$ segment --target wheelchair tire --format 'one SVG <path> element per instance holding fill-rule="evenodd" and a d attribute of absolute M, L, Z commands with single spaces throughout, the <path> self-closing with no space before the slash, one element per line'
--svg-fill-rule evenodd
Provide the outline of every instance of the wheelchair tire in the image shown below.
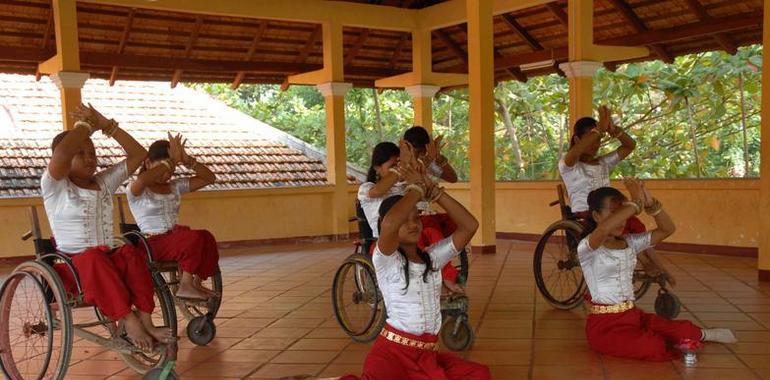
<path fill-rule="evenodd" d="M 677 296 L 663 289 L 661 289 L 655 301 L 655 311 L 658 316 L 670 320 L 675 319 L 679 314 L 681 310 L 681 302 Z"/>
<path fill-rule="evenodd" d="M 470 348 L 475 340 L 475 336 L 473 330 L 468 321 L 468 316 L 464 314 L 456 317 L 453 316 L 446 319 L 442 325 L 440 332 L 441 341 L 446 348 L 453 351 L 464 351 Z"/>
<path fill-rule="evenodd" d="M 171 370 L 164 375 L 164 368 L 153 368 L 145 374 L 142 378 L 142 380 L 178 380 L 179 378 L 178 374 L 173 370 Z"/>
<path fill-rule="evenodd" d="M 357 342 L 369 342 L 375 339 L 385 325 L 386 315 L 384 301 L 378 288 L 373 264 L 369 258 L 363 255 L 354 253 L 345 260 L 335 274 L 331 296 L 336 319 L 347 335 Z M 357 306 L 363 315 L 362 322 L 357 325 L 352 321 L 352 317 L 347 309 L 349 305 Z M 353 270 L 351 282 L 347 280 L 347 276 Z"/>
<path fill-rule="evenodd" d="M 537 244 L 533 259 L 533 268 L 536 284 L 540 293 L 547 302 L 557 309 L 569 310 L 575 308 L 583 302 L 583 296 L 587 288 L 577 256 L 577 246 L 584 227 L 572 220 L 561 220 L 548 227 Z M 553 274 L 559 276 L 556 281 L 550 281 Z M 559 251 L 554 255 L 553 250 Z M 561 286 L 567 285 L 566 289 Z"/>
<path fill-rule="evenodd" d="M 153 272 L 151 277 L 153 281 L 155 292 L 155 300 L 156 306 L 153 315 L 153 322 L 157 326 L 170 328 L 175 338 L 177 334 L 177 319 L 175 307 L 172 295 L 161 273 Z M 169 359 L 169 354 L 165 348 L 155 353 L 151 354 L 143 352 L 121 353 L 121 357 L 126 364 L 135 371 L 141 374 L 147 374 L 151 369 L 162 367 Z M 176 345 L 167 345 L 166 347 L 176 347 Z M 113 339 L 121 339 L 118 337 L 113 337 Z M 123 334 L 119 330 L 117 334 Z"/>
<path fill-rule="evenodd" d="M 457 268 L 459 272 L 458 274 L 457 283 L 462 285 L 466 284 L 468 280 L 469 270 L 469 262 L 468 253 L 467 249 L 462 249 L 458 255 L 460 263 Z"/>
<path fill-rule="evenodd" d="M 52 267 L 40 261 L 28 261 L 19 265 L 0 288 L 0 367 L 7 378 L 22 380 L 27 379 L 64 379 L 67 371 L 72 350 L 73 331 L 71 310 L 60 278 Z M 21 327 L 24 335 L 37 335 L 44 338 L 46 347 L 43 361 L 37 374 L 32 375 L 20 372 L 15 363 L 11 346 L 11 327 L 9 322 L 18 318 L 11 318 L 12 309 L 18 288 L 22 283 L 27 292 L 36 293 L 45 304 L 45 322 L 39 318 L 33 322 L 25 322 Z M 13 346 L 17 346 L 23 343 L 17 339 L 13 339 Z M 51 305 L 56 305 L 56 310 L 51 310 Z M 29 313 L 24 314 L 29 318 Z M 30 300 L 26 299 L 28 305 Z"/>
<path fill-rule="evenodd" d="M 216 335 L 216 326 L 213 321 L 206 316 L 199 316 L 188 322 L 186 329 L 187 335 L 191 342 L 199 346 L 205 346 L 211 342 Z"/>

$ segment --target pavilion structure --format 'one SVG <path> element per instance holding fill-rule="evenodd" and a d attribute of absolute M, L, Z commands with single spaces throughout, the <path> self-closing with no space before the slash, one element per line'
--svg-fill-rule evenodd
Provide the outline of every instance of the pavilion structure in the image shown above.
<path fill-rule="evenodd" d="M 678 55 L 721 49 L 733 54 L 739 46 L 759 43 L 770 44 L 770 11 L 765 0 L 395 0 L 347 1 L 294 0 L 286 1 L 85 0 L 0 0 L 0 71 L 50 76 L 60 89 L 63 128 L 73 127 L 69 114 L 81 101 L 80 89 L 88 78 L 107 78 L 110 82 L 135 79 L 169 81 L 172 87 L 179 82 L 228 82 L 235 88 L 244 83 L 268 83 L 316 86 L 325 98 L 326 112 L 327 179 L 333 195 L 328 211 L 332 214 L 334 235 L 346 234 L 349 214 L 345 145 L 345 93 L 353 86 L 405 89 L 414 99 L 415 124 L 432 127 L 432 98 L 443 89 L 467 85 L 470 99 L 470 205 L 481 226 L 473 242 L 474 251 L 494 252 L 496 238 L 493 88 L 498 80 L 526 80 L 531 76 L 557 72 L 569 78 L 570 120 L 592 114 L 592 77 L 601 66 L 612 70 L 620 63 L 656 59 L 670 62 Z M 770 279 L 770 168 L 770 159 L 762 160 L 759 199 L 758 268 L 760 279 Z M 770 156 L 770 91 L 762 91 L 762 156 Z M 770 60 L 764 56 L 762 87 L 770 89 Z"/>

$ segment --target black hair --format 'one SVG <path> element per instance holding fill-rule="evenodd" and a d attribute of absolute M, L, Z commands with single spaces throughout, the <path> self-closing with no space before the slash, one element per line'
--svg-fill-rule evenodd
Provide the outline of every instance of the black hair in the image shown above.
<path fill-rule="evenodd" d="M 381 142 L 374 147 L 370 166 L 367 175 L 367 182 L 371 182 L 373 183 L 377 182 L 377 173 L 375 167 L 383 165 L 393 157 L 399 156 L 400 150 L 398 146 L 391 142 Z"/>
<path fill-rule="evenodd" d="M 52 153 L 55 149 L 57 145 L 58 146 L 63 140 L 69 132 L 70 131 L 64 131 L 56 135 L 52 141 L 51 147 Z"/>
<path fill-rule="evenodd" d="M 169 141 L 165 140 L 157 140 L 151 144 L 148 150 L 148 154 L 147 158 L 151 162 L 157 161 L 170 158 L 169 149 L 170 145 Z M 140 168 L 140 173 L 148 169 L 145 164 Z"/>
<path fill-rule="evenodd" d="M 597 223 L 593 218 L 593 212 L 600 212 L 604 206 L 604 203 L 607 198 L 611 198 L 620 201 L 625 201 L 627 198 L 617 189 L 610 187 L 602 187 L 591 191 L 588 195 L 587 201 L 589 208 L 588 213 L 590 213 L 586 222 L 582 238 L 584 238 L 591 234 L 597 228 Z"/>
<path fill-rule="evenodd" d="M 403 138 L 412 145 L 415 149 L 424 149 L 430 142 L 430 136 L 425 128 L 418 126 L 413 126 L 405 131 Z"/>
<path fill-rule="evenodd" d="M 397 195 L 386 198 L 381 204 L 379 208 L 378 231 L 381 231 L 381 225 L 385 216 L 397 202 L 401 200 L 404 196 Z M 427 283 L 427 277 L 430 272 L 436 271 L 433 267 L 431 259 L 428 253 L 418 248 L 417 249 L 417 253 L 420 258 L 425 264 L 425 269 L 422 275 L 423 281 Z M 405 252 L 399 245 L 398 251 L 404 260 L 405 285 L 404 289 L 405 293 L 409 286 L 410 281 L 409 270 L 409 261 Z"/>
<path fill-rule="evenodd" d="M 590 117 L 581 117 L 575 124 L 573 130 L 573 135 L 571 140 L 570 145 L 571 146 L 575 144 L 574 138 L 578 137 L 582 138 L 589 131 L 597 126 L 598 122 L 594 118 Z"/>

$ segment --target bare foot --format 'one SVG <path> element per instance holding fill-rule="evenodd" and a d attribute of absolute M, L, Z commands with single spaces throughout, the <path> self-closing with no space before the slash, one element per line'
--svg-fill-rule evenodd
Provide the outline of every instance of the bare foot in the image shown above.
<path fill-rule="evenodd" d="M 189 285 L 181 284 L 177 291 L 175 295 L 180 298 L 188 299 L 203 300 L 208 300 L 212 295 L 208 292 L 201 289 L 191 284 Z"/>
<path fill-rule="evenodd" d="M 147 333 L 142 323 L 134 313 L 129 313 L 123 320 L 125 330 L 128 337 L 135 346 L 144 351 L 150 351 L 153 347 L 153 337 Z"/>
<path fill-rule="evenodd" d="M 447 280 L 443 280 L 443 282 L 444 286 L 448 288 L 451 293 L 458 294 L 465 294 L 465 291 L 463 287 L 459 285 L 455 282 Z"/>
<path fill-rule="evenodd" d="M 194 276 L 193 285 L 196 288 L 201 291 L 206 293 L 211 297 L 220 297 L 219 293 L 204 286 L 203 287 L 202 281 L 198 276 Z"/>
<path fill-rule="evenodd" d="M 152 321 L 151 315 L 143 312 L 139 312 L 139 319 L 143 328 L 154 340 L 163 344 L 167 344 L 173 342 L 175 339 L 176 332 L 172 331 L 171 328 L 165 327 L 155 327 Z"/>

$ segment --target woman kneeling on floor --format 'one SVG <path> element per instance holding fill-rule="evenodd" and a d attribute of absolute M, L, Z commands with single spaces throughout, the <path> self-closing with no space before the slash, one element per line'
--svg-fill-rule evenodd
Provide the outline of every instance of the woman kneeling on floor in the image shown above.
<path fill-rule="evenodd" d="M 678 358 L 681 354 L 674 346 L 690 341 L 708 341 L 734 344 L 737 340 L 731 330 L 718 328 L 702 329 L 687 320 L 666 320 L 654 314 L 645 313 L 634 305 L 633 276 L 637 255 L 665 239 L 675 231 L 675 225 L 659 201 L 651 196 L 642 183 L 635 179 L 626 179 L 625 184 L 631 196 L 631 202 L 618 190 L 610 187 L 599 188 L 589 193 L 588 202 L 590 216 L 585 236 L 578 246 L 578 256 L 590 294 L 590 312 L 586 324 L 586 333 L 589 346 L 600 353 L 613 356 L 655 361 L 664 361 Z M 654 218 L 657 228 L 651 231 L 634 234 L 622 234 L 628 219 L 640 214 L 643 209 Z"/>

